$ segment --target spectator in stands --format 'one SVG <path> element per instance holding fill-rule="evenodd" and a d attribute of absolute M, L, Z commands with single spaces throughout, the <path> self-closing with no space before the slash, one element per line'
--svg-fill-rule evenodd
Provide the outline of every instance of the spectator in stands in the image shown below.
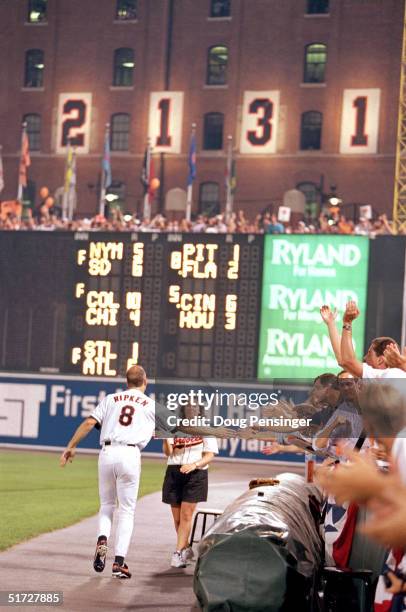
<path fill-rule="evenodd" d="M 354 232 L 356 235 L 360 235 L 367 236 L 369 235 L 372 229 L 372 226 L 370 222 L 367 218 L 362 216 L 361 218 L 360 216 L 359 222 L 355 227 Z"/>
<path fill-rule="evenodd" d="M 53 229 L 73 231 L 131 231 L 154 232 L 184 232 L 233 233 L 308 234 L 349 234 L 353 224 L 342 215 L 336 224 L 328 215 L 321 214 L 317 225 L 306 225 L 302 219 L 293 225 L 278 223 L 277 216 L 267 211 L 262 214 L 258 214 L 253 220 L 247 218 L 242 210 L 231 214 L 226 224 L 224 214 L 208 218 L 200 214 L 195 221 L 189 222 L 184 218 L 170 221 L 160 213 L 151 219 L 138 220 L 134 215 L 128 221 L 128 214 L 124 216 L 120 209 L 114 208 L 108 220 L 103 216 L 97 215 L 89 219 L 61 220 L 61 207 L 55 204 L 54 198 L 50 196 L 48 188 L 44 187 L 40 190 L 42 195 L 49 194 L 42 199 L 29 220 L 24 219 L 21 223 L 14 219 L 12 211 L 0 214 L 0 229 L 11 230 L 34 230 Z M 366 223 L 370 230 L 363 229 L 369 236 L 382 235 L 388 235 L 395 232 L 385 215 L 381 215 L 377 221 L 372 224 Z M 31 209 L 24 209 L 24 216 L 28 215 Z"/>
<path fill-rule="evenodd" d="M 206 222 L 207 222 L 206 218 L 202 215 L 198 215 L 197 219 L 193 225 L 192 227 L 192 231 L 196 233 L 203 232 L 205 231 L 206 227 Z"/>
<path fill-rule="evenodd" d="M 45 204 L 47 199 L 50 195 L 49 188 L 46 186 L 42 186 L 39 191 L 40 201 L 36 207 L 34 209 L 34 217 L 38 222 L 43 214 L 42 210 Z"/>
<path fill-rule="evenodd" d="M 319 233 L 330 233 L 330 229 L 329 220 L 326 214 L 321 213 L 318 220 L 319 226 Z"/>
<path fill-rule="evenodd" d="M 392 523 L 391 508 L 387 502 L 394 499 L 400 490 L 405 492 L 406 476 L 406 402 L 405 396 L 406 384 L 399 388 L 399 380 L 395 386 L 391 384 L 367 384 L 359 396 L 361 411 L 365 428 L 370 436 L 378 440 L 392 458 L 393 464 L 391 468 L 392 476 L 381 476 L 372 458 L 364 459 L 356 453 L 349 453 L 350 462 L 334 469 L 324 467 L 317 470 L 317 478 L 320 484 L 340 501 L 351 501 L 360 504 L 367 504 L 376 516 L 367 523 L 365 531 L 386 545 L 398 546 L 405 544 L 404 529 L 398 531 L 396 524 Z M 375 604 L 380 604 L 382 610 L 404 610 L 402 603 L 406 593 L 406 556 L 403 549 L 393 548 L 389 554 L 385 572 L 389 585 L 382 574 L 379 580 L 375 598 Z M 397 523 L 399 523 L 399 510 L 404 520 L 406 512 L 399 509 L 399 504 L 391 502 L 396 511 Z"/>
<path fill-rule="evenodd" d="M 354 232 L 354 225 L 352 221 L 346 219 L 345 215 L 341 213 L 338 223 L 337 222 L 338 232 L 341 234 L 353 234 Z"/>
<path fill-rule="evenodd" d="M 394 231 L 389 222 L 385 213 L 379 216 L 378 220 L 374 222 L 371 234 L 380 235 L 393 235 Z"/>
<path fill-rule="evenodd" d="M 61 218 L 62 214 L 62 210 L 55 204 L 55 199 L 49 195 L 45 199 L 40 209 L 41 216 L 49 220 L 49 217 L 53 216 Z"/>
<path fill-rule="evenodd" d="M 271 215 L 270 223 L 268 223 L 266 229 L 266 233 L 271 234 L 281 234 L 285 233 L 285 228 L 283 224 L 279 222 L 278 222 L 277 218 L 275 214 Z"/>

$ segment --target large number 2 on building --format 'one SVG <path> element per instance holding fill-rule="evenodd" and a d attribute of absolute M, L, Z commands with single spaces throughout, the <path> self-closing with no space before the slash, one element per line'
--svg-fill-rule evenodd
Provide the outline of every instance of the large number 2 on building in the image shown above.
<path fill-rule="evenodd" d="M 247 132 L 247 138 L 252 145 L 262 146 L 269 142 L 272 136 L 273 103 L 268 99 L 256 99 L 249 105 L 249 114 L 258 114 L 261 109 L 263 112 L 262 117 L 258 117 L 257 124 L 259 128 L 262 128 L 262 133 L 258 134 L 258 130 L 251 130 Z"/>
<path fill-rule="evenodd" d="M 83 146 L 84 142 L 84 132 L 78 133 L 74 136 L 70 136 L 70 131 L 74 128 L 78 129 L 83 127 L 85 125 L 86 117 L 86 105 L 83 100 L 77 99 L 79 100 L 70 100 L 66 101 L 63 107 L 63 115 L 71 115 L 63 121 L 62 136 L 61 146 L 66 147 L 68 144 L 68 138 L 72 146 Z"/>
<path fill-rule="evenodd" d="M 135 409 L 133 406 L 127 405 L 122 408 L 119 419 L 119 423 L 124 426 L 129 426 L 132 422 Z"/>

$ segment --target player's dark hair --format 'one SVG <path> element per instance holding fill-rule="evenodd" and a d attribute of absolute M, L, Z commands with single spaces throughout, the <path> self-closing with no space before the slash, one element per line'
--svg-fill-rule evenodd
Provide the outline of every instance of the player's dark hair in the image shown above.
<path fill-rule="evenodd" d="M 129 387 L 141 387 L 144 383 L 146 378 L 146 374 L 144 369 L 141 366 L 137 365 L 129 368 L 126 374 L 127 383 Z"/>
<path fill-rule="evenodd" d="M 397 343 L 393 338 L 389 337 L 377 337 L 379 338 L 375 338 L 372 342 L 372 348 L 378 357 L 382 356 L 385 350 L 389 344 L 394 344 L 399 348 Z"/>

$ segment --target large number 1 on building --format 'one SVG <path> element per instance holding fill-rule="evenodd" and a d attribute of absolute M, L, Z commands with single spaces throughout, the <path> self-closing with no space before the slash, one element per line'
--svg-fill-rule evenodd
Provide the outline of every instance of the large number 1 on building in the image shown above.
<path fill-rule="evenodd" d="M 355 133 L 352 137 L 352 141 L 351 142 L 353 146 L 356 145 L 366 146 L 368 143 L 368 136 L 365 132 L 366 123 L 367 103 L 367 96 L 358 96 L 353 103 L 354 108 L 356 108 L 356 114 Z"/>
<path fill-rule="evenodd" d="M 161 99 L 158 105 L 161 114 L 160 123 L 160 132 L 156 144 L 159 146 L 171 146 L 171 137 L 169 134 L 169 119 L 170 107 L 171 99 L 165 98 Z"/>

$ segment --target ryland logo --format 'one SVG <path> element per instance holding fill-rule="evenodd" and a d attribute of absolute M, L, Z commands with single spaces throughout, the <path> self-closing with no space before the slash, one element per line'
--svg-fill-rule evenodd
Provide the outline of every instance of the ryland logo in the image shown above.
<path fill-rule="evenodd" d="M 278 239 L 273 242 L 272 264 L 277 265 L 326 266 L 333 266 L 336 264 L 346 267 L 354 267 L 361 261 L 361 250 L 354 244 L 341 243 L 337 246 L 330 244 L 325 245 L 320 243 L 316 245 L 305 243 L 295 244 L 284 239 Z"/>

